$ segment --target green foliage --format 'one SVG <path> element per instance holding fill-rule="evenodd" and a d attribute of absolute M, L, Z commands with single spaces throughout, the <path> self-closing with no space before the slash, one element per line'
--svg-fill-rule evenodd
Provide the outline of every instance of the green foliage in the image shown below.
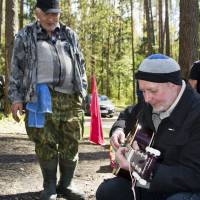
<path fill-rule="evenodd" d="M 35 9 L 36 1 L 34 0 L 25 0 L 24 5 L 24 16 L 23 14 L 24 20 L 24 24 L 28 24 L 34 21 L 35 19 Z"/>
<path fill-rule="evenodd" d="M 3 113 L 0 112 L 0 120 L 4 119 L 4 117 L 5 117 Z"/>
<path fill-rule="evenodd" d="M 77 32 L 86 62 L 89 87 L 89 93 L 91 93 L 91 74 L 94 69 L 97 80 L 98 89 L 99 93 L 109 95 L 109 97 L 113 99 L 116 104 L 124 106 L 133 102 L 133 88 L 134 74 L 142 60 L 147 56 L 147 42 L 146 31 L 144 25 L 143 1 L 134 1 L 134 37 L 134 59 L 135 65 L 133 70 L 132 57 L 132 42 L 130 2 L 129 0 L 118 1 L 100 0 L 93 1 L 81 0 L 70 0 L 72 1 L 61 0 L 61 6 L 62 12 L 61 17 L 61 21 L 70 26 Z M 24 0 L 24 24 L 27 24 L 35 20 L 34 11 L 36 0 Z M 178 57 L 177 25 L 173 23 L 170 30 L 173 34 L 172 41 L 172 51 L 175 58 Z M 3 73 L 5 69 L 4 63 L 5 63 L 3 51 L 0 51 L 0 73 Z M 158 37 L 155 32 L 157 41 L 153 49 L 158 49 Z M 157 8 L 155 2 L 152 4 L 154 12 Z M 155 23 L 154 31 L 158 30 L 157 23 Z M 156 16 L 154 13 L 154 22 L 158 22 Z M 144 30 L 145 33 L 137 31 L 137 29 Z"/>

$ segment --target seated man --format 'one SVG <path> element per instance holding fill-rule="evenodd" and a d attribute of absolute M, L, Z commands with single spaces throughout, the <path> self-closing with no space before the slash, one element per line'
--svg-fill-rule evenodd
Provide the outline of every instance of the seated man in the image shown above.
<path fill-rule="evenodd" d="M 155 54 L 146 58 L 139 67 L 136 77 L 139 83 L 139 87 L 143 94 L 145 102 L 144 103 L 129 107 L 121 113 L 118 119 L 114 124 L 111 130 L 111 144 L 116 151 L 116 156 L 120 167 L 128 170 L 128 163 L 125 157 L 126 148 L 122 146 L 127 135 L 131 130 L 137 120 L 142 126 L 152 130 L 155 134 L 152 144 L 152 147 L 160 151 L 161 154 L 153 171 L 151 179 L 147 185 L 149 187 L 143 187 L 137 183 L 134 189 L 136 194 L 136 200 L 200 200 L 200 95 L 192 90 L 181 78 L 180 67 L 174 59 L 161 54 Z M 96 195 L 97 200 L 132 200 L 135 198 L 131 181 L 122 177 L 119 176 L 105 181 L 99 186 Z M 137 142 L 134 148 L 138 149 Z"/>

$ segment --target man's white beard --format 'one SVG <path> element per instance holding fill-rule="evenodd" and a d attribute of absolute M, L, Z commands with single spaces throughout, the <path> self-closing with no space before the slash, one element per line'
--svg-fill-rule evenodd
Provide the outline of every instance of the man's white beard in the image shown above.
<path fill-rule="evenodd" d="M 153 111 L 152 112 L 156 114 L 161 114 L 159 113 L 165 112 L 165 108 L 162 106 L 160 106 L 160 107 L 156 109 L 156 108 L 153 107 Z"/>

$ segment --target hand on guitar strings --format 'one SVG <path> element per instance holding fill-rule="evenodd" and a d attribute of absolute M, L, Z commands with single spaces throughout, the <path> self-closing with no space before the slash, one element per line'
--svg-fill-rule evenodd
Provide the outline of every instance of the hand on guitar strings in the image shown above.
<path fill-rule="evenodd" d="M 110 142 L 115 151 L 121 146 L 124 144 L 125 140 L 125 136 L 124 132 L 122 128 L 119 128 L 115 130 L 112 135 L 110 139 Z"/>
<path fill-rule="evenodd" d="M 119 165 L 120 168 L 127 170 L 129 170 L 129 163 L 126 158 L 125 155 L 129 150 L 127 147 L 119 147 L 116 152 L 115 157 L 116 155 L 116 160 Z"/>
<path fill-rule="evenodd" d="M 128 146 L 124 147 L 123 147 L 122 146 L 118 148 L 115 154 L 116 160 L 119 165 L 119 167 L 123 169 L 128 170 L 130 169 L 130 164 L 128 160 L 127 159 L 127 154 L 130 150 L 130 148 Z M 131 147 L 133 149 L 137 151 L 140 149 L 138 145 L 137 141 L 134 141 Z"/>

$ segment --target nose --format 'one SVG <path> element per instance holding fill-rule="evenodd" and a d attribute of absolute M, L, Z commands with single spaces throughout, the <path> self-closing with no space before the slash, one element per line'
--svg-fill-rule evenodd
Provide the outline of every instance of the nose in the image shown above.
<path fill-rule="evenodd" d="M 150 103 L 152 98 L 152 95 L 150 93 L 146 92 L 144 93 L 143 93 L 145 101 L 145 102 Z"/>
<path fill-rule="evenodd" d="M 49 15 L 48 20 L 50 23 L 54 22 L 54 17 L 51 15 Z"/>
<path fill-rule="evenodd" d="M 58 15 L 53 13 L 49 13 L 47 17 L 48 21 L 52 23 L 56 21 L 57 21 L 57 19 Z"/>

